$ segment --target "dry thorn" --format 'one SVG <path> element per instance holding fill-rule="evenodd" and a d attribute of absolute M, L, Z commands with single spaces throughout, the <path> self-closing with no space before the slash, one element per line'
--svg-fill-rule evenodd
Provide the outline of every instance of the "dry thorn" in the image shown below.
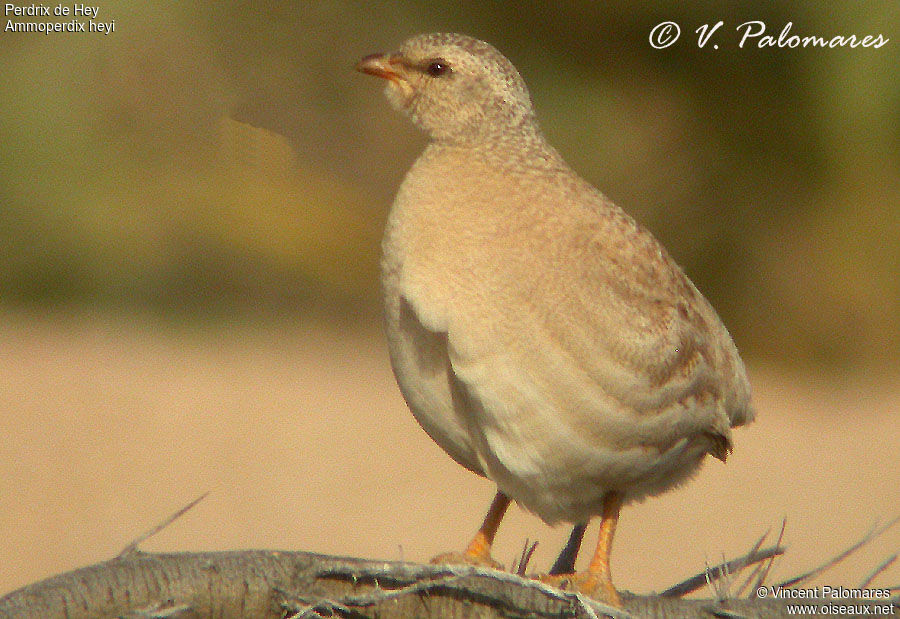
<path fill-rule="evenodd" d="M 858 588 L 863 589 L 867 588 L 876 577 L 884 571 L 897 560 L 899 554 L 891 555 L 875 568 L 861 583 Z"/>
<path fill-rule="evenodd" d="M 720 569 L 734 570 L 739 566 L 746 567 L 755 563 L 769 559 L 771 557 L 784 554 L 786 548 L 775 546 L 756 551 L 756 554 L 748 554 L 730 561 L 723 565 L 717 566 L 711 570 L 714 572 Z M 698 589 L 705 585 L 708 571 L 704 571 L 675 585 L 659 594 L 662 597 L 681 597 Z"/>
<path fill-rule="evenodd" d="M 207 491 L 174 513 L 162 522 L 153 528 L 138 537 L 125 547 L 116 557 L 121 558 L 136 551 L 138 546 L 142 543 L 168 526 L 191 509 L 208 496 L 209 492 Z"/>
<path fill-rule="evenodd" d="M 723 555 L 723 561 L 712 570 L 713 572 L 717 572 L 717 575 L 712 576 L 708 561 L 705 561 L 705 576 L 707 585 L 713 594 L 715 601 L 721 603 L 729 598 L 729 591 L 731 584 L 731 572 L 729 568 L 729 564 Z M 743 566 L 738 563 L 736 569 L 743 569 Z"/>
<path fill-rule="evenodd" d="M 876 523 L 860 540 L 817 567 L 788 580 L 778 583 L 777 587 L 791 587 L 820 574 L 838 563 L 876 538 L 895 525 L 900 519 L 899 515 L 882 527 L 878 528 Z"/>
<path fill-rule="evenodd" d="M 536 549 L 538 542 L 529 543 L 529 540 L 526 538 L 523 548 L 518 559 L 514 559 L 512 563 L 513 568 L 511 571 L 519 576 L 524 576 L 528 565 Z"/>
<path fill-rule="evenodd" d="M 712 584 L 714 579 L 711 579 L 710 574 L 710 569 L 708 559 L 704 559 L 705 567 L 704 573 L 706 585 L 718 602 L 718 592 L 716 588 Z"/>
<path fill-rule="evenodd" d="M 759 561 L 735 593 L 734 598 L 740 598 L 743 594 L 750 582 L 755 581 L 763 568 L 763 563 Z M 748 595 L 748 599 L 753 599 L 753 594 Z"/>
<path fill-rule="evenodd" d="M 767 529 L 758 539 L 745 556 L 751 556 L 757 552 L 770 533 L 771 529 Z M 740 597 L 745 588 L 754 576 L 758 573 L 761 568 L 761 564 L 759 562 L 750 575 L 737 590 L 734 595 L 734 597 Z M 735 574 L 739 573 L 748 565 L 743 565 L 735 570 Z"/>
<path fill-rule="evenodd" d="M 755 585 L 751 591 L 755 591 L 764 585 L 766 579 L 774 562 L 775 557 L 773 556 L 766 564 L 764 569 L 755 583 Z M 786 527 L 786 518 L 783 518 L 778 538 L 776 542 L 776 547 L 781 545 Z"/>

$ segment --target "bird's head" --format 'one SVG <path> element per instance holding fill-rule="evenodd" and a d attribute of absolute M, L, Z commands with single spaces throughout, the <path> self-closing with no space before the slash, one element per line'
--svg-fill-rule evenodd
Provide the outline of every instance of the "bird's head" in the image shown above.
<path fill-rule="evenodd" d="M 417 35 L 404 42 L 396 52 L 366 56 L 357 65 L 358 70 L 387 80 L 386 95 L 395 107 L 405 113 L 433 139 L 460 142 L 483 140 L 489 136 L 512 132 L 530 131 L 534 127 L 533 108 L 526 85 L 513 65 L 491 45 L 464 35 L 443 33 Z"/>

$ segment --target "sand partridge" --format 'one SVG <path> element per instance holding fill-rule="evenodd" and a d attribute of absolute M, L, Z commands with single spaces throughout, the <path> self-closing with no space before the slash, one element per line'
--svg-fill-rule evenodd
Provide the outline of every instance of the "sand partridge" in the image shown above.
<path fill-rule="evenodd" d="M 609 554 L 621 506 L 678 486 L 694 474 L 708 454 L 724 461 L 732 446 L 732 427 L 751 422 L 750 388 L 737 349 L 715 311 L 660 244 L 649 232 L 572 170 L 541 134 L 525 82 L 511 63 L 489 44 L 459 34 L 424 34 L 405 41 L 395 53 L 366 55 L 356 68 L 386 80 L 387 99 L 426 133 L 430 141 L 401 184 L 388 218 L 383 244 L 382 277 L 388 342 L 393 369 L 406 402 L 425 431 L 460 465 L 493 481 L 499 490 L 479 531 L 463 554 L 438 558 L 493 565 L 489 548 L 511 499 L 549 523 L 586 523 L 592 516 L 601 516 L 600 540 L 587 572 L 564 576 L 581 591 L 621 606 L 610 576 Z"/>

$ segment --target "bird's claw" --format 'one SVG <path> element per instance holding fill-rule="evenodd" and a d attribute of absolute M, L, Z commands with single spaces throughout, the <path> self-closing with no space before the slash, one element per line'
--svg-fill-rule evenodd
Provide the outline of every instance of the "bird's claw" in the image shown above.
<path fill-rule="evenodd" d="M 545 574 L 540 575 L 536 578 L 546 584 L 568 591 L 576 591 L 594 599 L 605 603 L 616 608 L 623 608 L 623 604 L 618 592 L 610 581 L 590 572 L 579 572 L 570 574 L 557 574 L 553 575 Z"/>

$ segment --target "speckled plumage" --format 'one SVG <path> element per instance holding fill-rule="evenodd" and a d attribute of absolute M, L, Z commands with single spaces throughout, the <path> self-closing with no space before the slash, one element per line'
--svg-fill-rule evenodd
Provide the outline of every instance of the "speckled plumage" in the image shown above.
<path fill-rule="evenodd" d="M 739 354 L 717 314 L 652 235 L 569 168 L 538 129 L 527 88 L 513 65 L 490 45 L 456 34 L 429 34 L 411 38 L 394 54 L 365 58 L 360 69 L 387 79 L 387 97 L 429 135 L 431 141 L 403 180 L 390 213 L 383 244 L 382 274 L 388 339 L 395 376 L 414 415 L 431 437 L 461 465 L 494 481 L 502 492 L 549 522 L 583 522 L 602 511 L 602 498 L 612 490 L 626 503 L 668 490 L 692 476 L 707 453 L 724 460 L 731 447 L 731 428 L 751 421 L 750 389 Z"/>

